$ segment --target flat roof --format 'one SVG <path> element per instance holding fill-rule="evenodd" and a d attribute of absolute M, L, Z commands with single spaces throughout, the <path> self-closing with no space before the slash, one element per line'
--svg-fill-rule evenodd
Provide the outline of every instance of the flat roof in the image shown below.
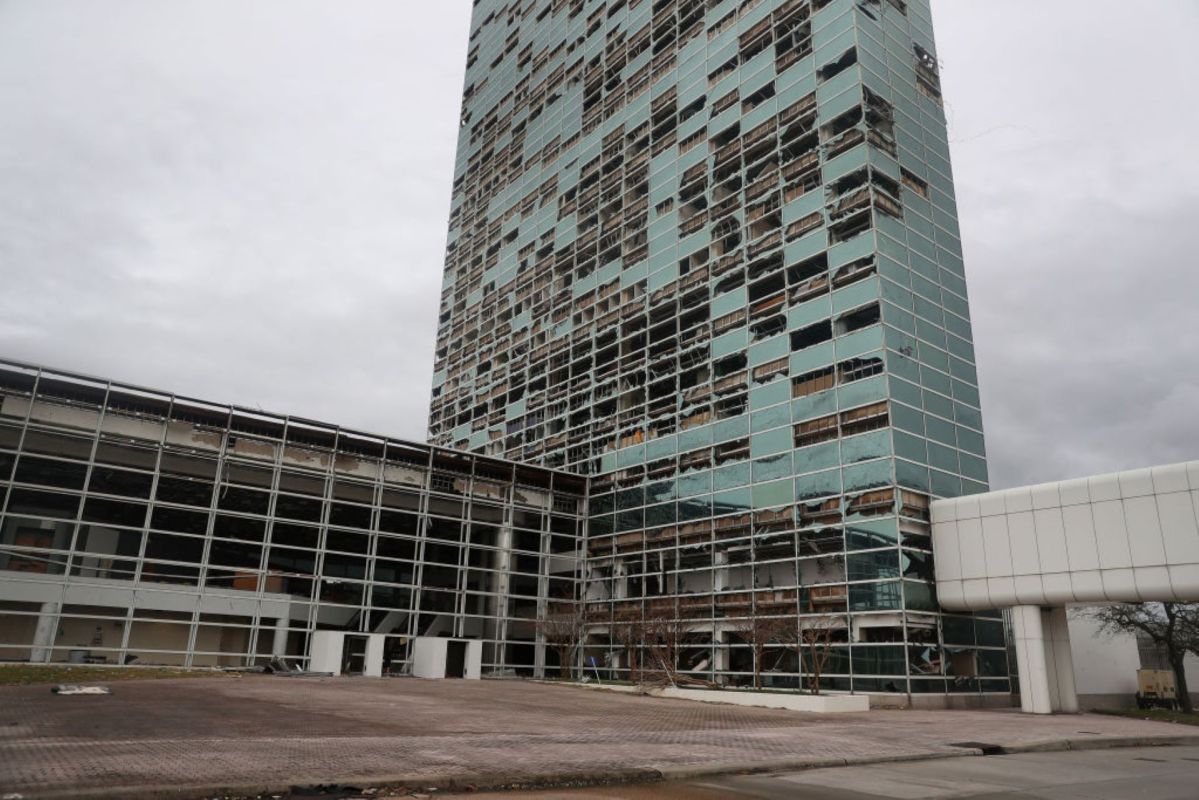
<path fill-rule="evenodd" d="M 32 391 L 34 384 L 45 379 L 78 387 L 83 390 L 102 390 L 107 396 L 115 391 L 132 397 L 136 396 L 165 403 L 167 410 L 178 405 L 196 407 L 228 415 L 231 420 L 236 417 L 279 424 L 285 427 L 295 426 L 323 431 L 338 437 L 344 436 L 370 440 L 386 445 L 420 449 L 454 458 L 470 458 L 481 462 L 564 476 L 587 483 L 587 476 L 560 469 L 532 464 L 486 455 L 349 428 L 316 420 L 232 404 L 210 401 L 134 384 L 0 357 L 0 388 L 19 388 L 4 379 L 24 375 L 29 381 L 28 391 Z"/>

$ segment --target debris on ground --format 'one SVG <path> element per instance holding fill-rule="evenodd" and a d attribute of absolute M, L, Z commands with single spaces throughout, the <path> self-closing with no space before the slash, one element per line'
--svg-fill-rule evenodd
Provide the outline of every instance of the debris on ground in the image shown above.
<path fill-rule="evenodd" d="M 330 785 L 297 786 L 283 793 L 275 793 L 248 795 L 232 794 L 218 795 L 204 800 L 314 800 L 318 798 L 325 800 L 378 800 L 382 798 L 393 798 L 397 800 L 431 800 L 439 790 L 435 787 L 420 789 L 405 786 L 391 787 L 371 787 L 361 788 L 332 784 Z M 474 791 L 476 787 L 471 786 L 465 791 Z"/>
<path fill-rule="evenodd" d="M 65 695 L 107 695 L 112 693 L 109 687 L 97 685 L 67 684 L 58 684 L 51 689 L 52 694 Z"/>
<path fill-rule="evenodd" d="M 294 664 L 289 662 L 285 659 L 278 657 L 273 657 L 266 666 L 262 668 L 265 673 L 275 675 L 289 677 L 334 677 L 332 672 L 307 671 Z"/>

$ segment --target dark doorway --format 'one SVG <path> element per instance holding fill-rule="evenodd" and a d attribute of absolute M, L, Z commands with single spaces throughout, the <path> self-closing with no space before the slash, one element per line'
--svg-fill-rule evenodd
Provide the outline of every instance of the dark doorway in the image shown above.
<path fill-rule="evenodd" d="M 467 641 L 447 641 L 447 649 L 445 675 L 446 678 L 465 678 Z"/>
<path fill-rule="evenodd" d="M 342 673 L 348 675 L 362 675 L 364 671 L 366 650 L 368 637 L 362 636 L 347 635 L 344 640 L 342 662 Z"/>

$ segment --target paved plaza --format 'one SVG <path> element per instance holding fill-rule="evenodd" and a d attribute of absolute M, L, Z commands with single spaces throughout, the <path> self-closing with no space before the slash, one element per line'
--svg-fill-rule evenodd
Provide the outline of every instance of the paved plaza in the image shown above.
<path fill-rule="evenodd" d="M 1176 746 L 1089 751 L 1040 752 L 989 758 L 966 758 L 821 769 L 763 775 L 731 775 L 681 782 L 506 793 L 491 796 L 493 800 L 965 800 L 1158 800 L 1194 800 L 1199 779 L 1199 747 Z M 478 794 L 453 794 L 441 800 L 465 800 Z"/>
<path fill-rule="evenodd" d="M 518 681 L 443 681 L 295 678 L 253 675 L 225 680 L 162 680 L 114 684 L 111 696 L 55 696 L 47 685 L 0 688 L 0 790 L 33 798 L 104 796 L 199 798 L 334 783 L 362 786 L 489 786 L 576 780 L 689 778 L 732 771 L 800 769 L 859 761 L 961 756 L 980 752 L 961 744 L 975 742 L 1016 750 L 1042 747 L 1101 746 L 1136 740 L 1171 741 L 1196 731 L 1182 726 L 1093 715 L 1033 717 L 1010 711 L 887 711 L 825 716 L 665 699 Z"/>

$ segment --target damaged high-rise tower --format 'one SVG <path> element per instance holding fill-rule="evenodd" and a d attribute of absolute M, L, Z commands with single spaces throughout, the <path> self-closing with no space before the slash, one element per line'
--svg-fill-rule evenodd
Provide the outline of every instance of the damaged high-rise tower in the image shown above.
<path fill-rule="evenodd" d="M 636 667 L 637 657 L 618 634 L 620 621 L 668 618 L 686 620 L 681 670 L 723 683 L 747 681 L 755 649 L 739 619 L 766 616 L 834 627 L 824 685 L 845 691 L 1008 693 L 1003 626 L 997 617 L 942 614 L 933 595 L 929 498 L 984 491 L 987 477 L 974 355 L 938 71 L 928 0 L 478 0 L 474 6 L 438 337 L 430 433 L 433 443 L 590 475 L 583 598 L 591 623 L 591 651 L 618 672 Z M 760 665 L 773 685 L 795 685 L 806 668 L 782 640 L 770 642 Z"/>

